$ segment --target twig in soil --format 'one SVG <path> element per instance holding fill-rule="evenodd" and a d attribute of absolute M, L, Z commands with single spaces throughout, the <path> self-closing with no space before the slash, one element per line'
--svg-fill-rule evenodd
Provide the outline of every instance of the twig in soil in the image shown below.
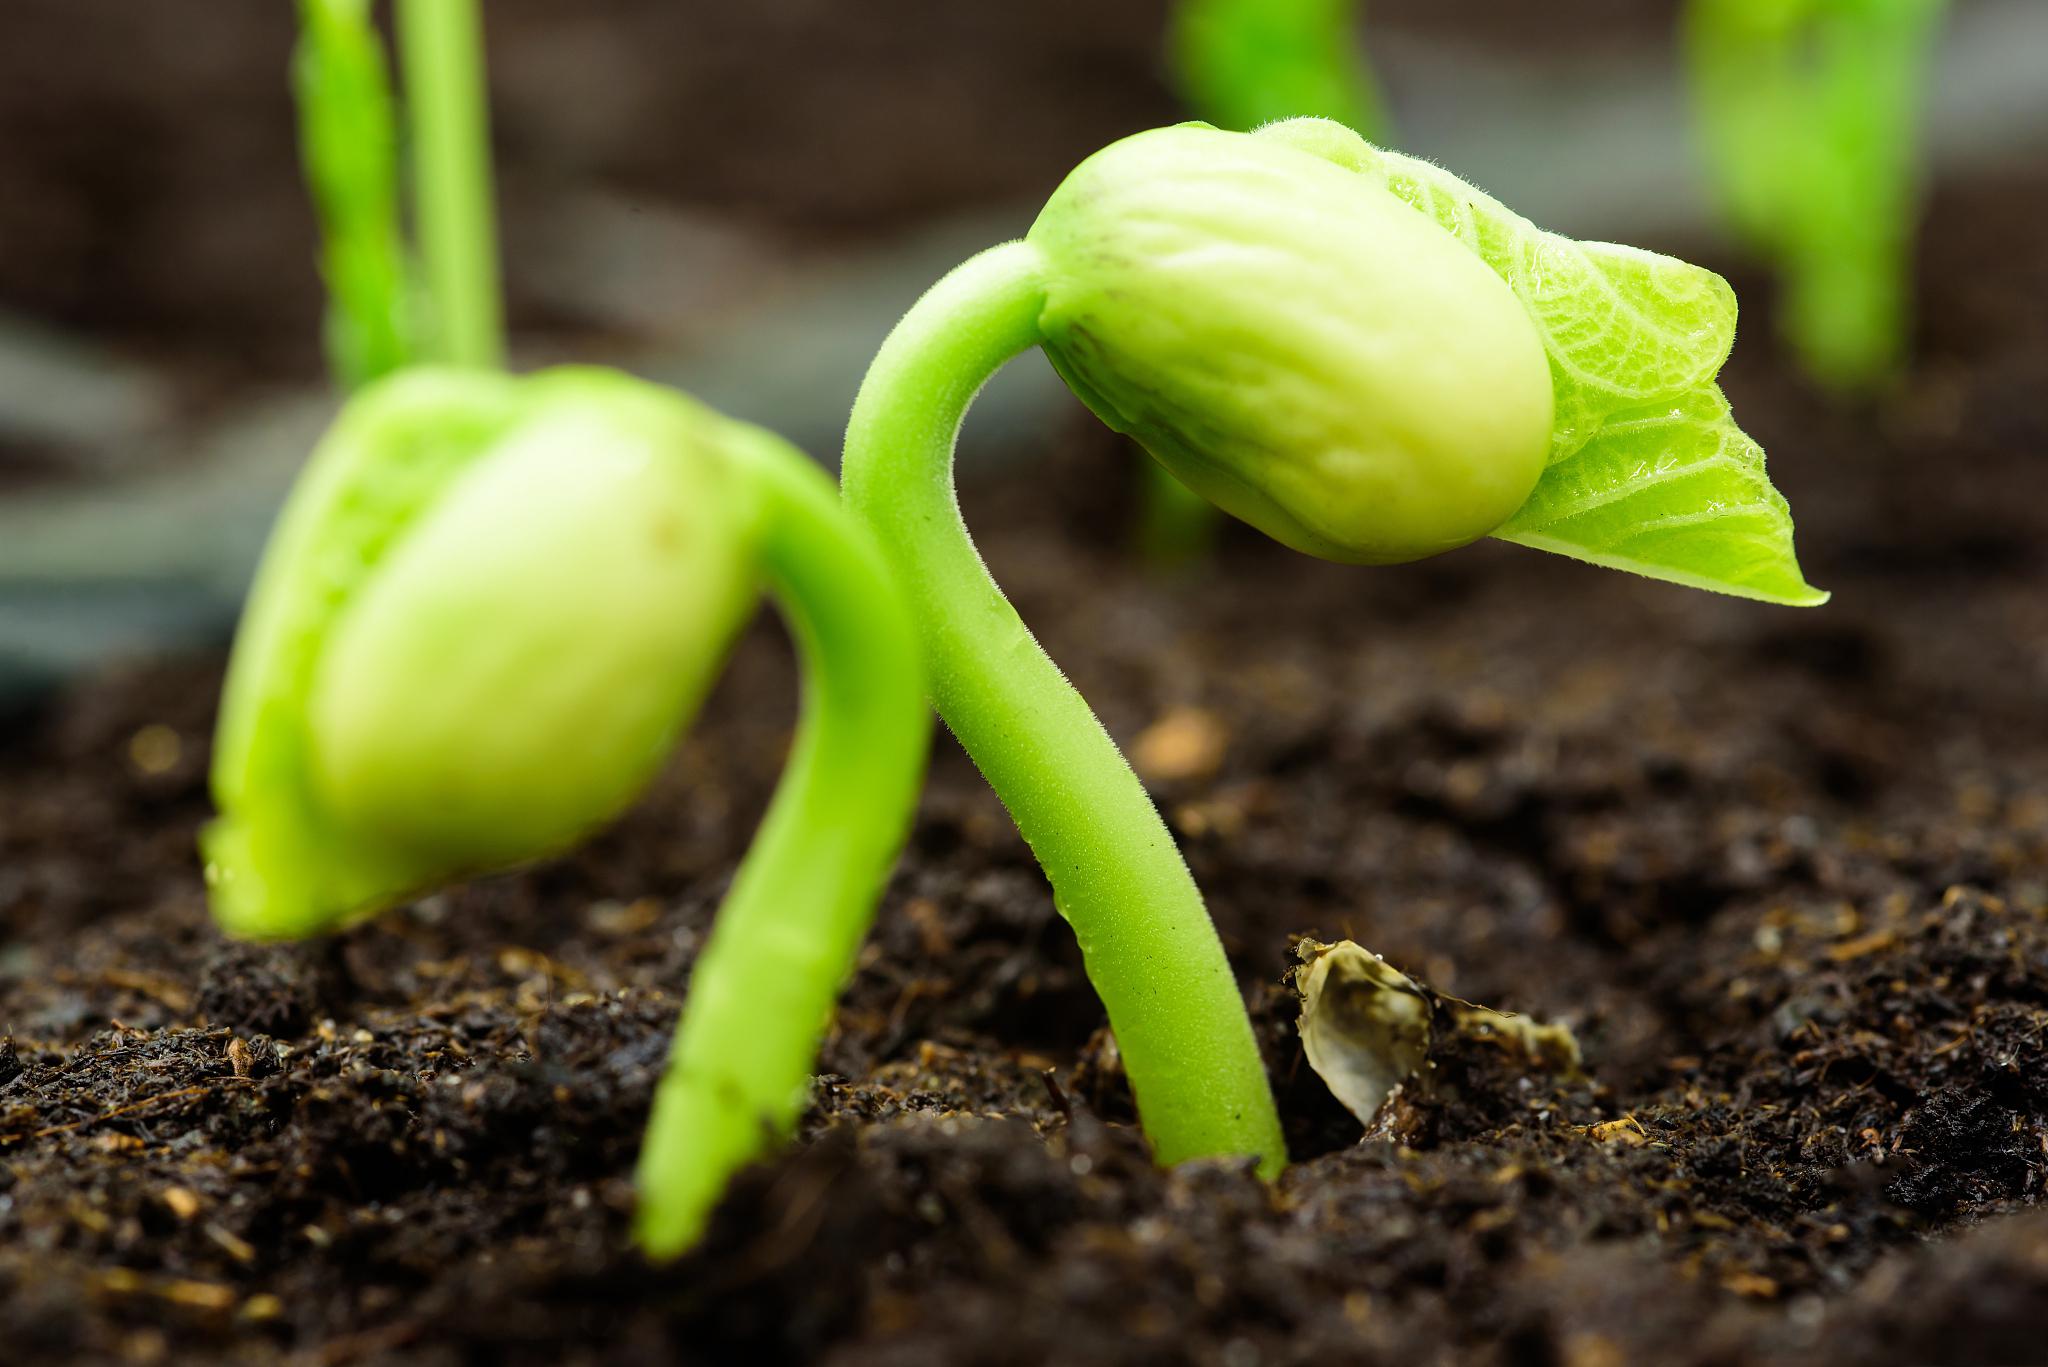
<path fill-rule="evenodd" d="M 1048 1067 L 1041 1071 L 1042 1080 L 1052 1104 L 1070 1124 L 1073 1118 L 1072 1104 L 1058 1082 L 1056 1076 L 1056 1069 Z"/>
<path fill-rule="evenodd" d="M 196 1085 L 165 1093 L 156 1094 L 93 1116 L 31 1132 L 21 1132 L 0 1136 L 0 1145 L 47 1138 L 75 1131 L 126 1115 L 130 1115 L 162 1103 L 209 1094 L 219 1087 L 233 1085 L 242 1079 L 221 1079 L 215 1082 Z"/>
<path fill-rule="evenodd" d="M 315 1350 L 294 1356 L 291 1361 L 311 1367 L 335 1367 L 339 1364 L 366 1359 L 374 1361 L 416 1339 L 427 1328 L 425 1320 L 403 1319 L 378 1327 L 330 1339 Z"/>
<path fill-rule="evenodd" d="M 133 970 L 111 969 L 96 975 L 85 975 L 61 969 L 51 974 L 51 980 L 63 986 L 104 986 L 132 992 L 150 999 L 178 1013 L 186 1012 L 192 1005 L 191 995 L 179 984 L 158 976 Z"/>
<path fill-rule="evenodd" d="M 148 1295 L 187 1308 L 221 1313 L 232 1307 L 238 1297 L 235 1288 L 226 1285 L 179 1277 L 149 1277 L 132 1269 L 116 1267 L 103 1271 L 95 1280 L 97 1290 L 110 1295 Z"/>

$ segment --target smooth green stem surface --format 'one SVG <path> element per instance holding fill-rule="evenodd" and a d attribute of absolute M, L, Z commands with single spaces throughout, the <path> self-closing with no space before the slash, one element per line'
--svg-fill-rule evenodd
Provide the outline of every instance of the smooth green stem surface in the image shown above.
<path fill-rule="evenodd" d="M 886 560 L 862 528 L 847 516 L 826 473 L 778 442 L 762 441 L 757 464 L 770 493 L 763 557 L 771 589 L 797 645 L 804 683 L 803 717 L 778 790 L 697 960 L 667 1072 L 658 1088 L 638 1170 L 640 1240 L 654 1258 L 673 1257 L 694 1243 L 730 1177 L 790 1131 L 802 1109 L 815 1055 L 911 822 L 931 727 L 915 630 Z"/>
<path fill-rule="evenodd" d="M 415 209 L 432 315 L 432 359 L 455 365 L 495 369 L 503 363 L 503 346 L 489 138 L 488 101 L 483 68 L 482 29 L 477 0 L 399 0 L 398 13 L 414 164 Z"/>
<path fill-rule="evenodd" d="M 851 417 L 842 475 L 847 498 L 893 556 L 922 631 L 929 682 L 937 709 L 1003 800 L 1051 880 L 1057 905 L 1077 935 L 1091 982 L 1104 1003 L 1155 1155 L 1164 1164 L 1210 1155 L 1256 1155 L 1268 1175 L 1285 1165 L 1284 1143 L 1268 1082 L 1235 979 L 1196 886 L 1158 811 L 1096 716 L 1032 636 L 985 568 L 961 517 L 952 479 L 957 432 L 973 396 L 1008 359 L 1038 343 L 1043 294 L 1039 258 L 1030 245 L 1014 243 L 983 253 L 955 270 L 919 301 L 886 341 L 866 378 Z"/>

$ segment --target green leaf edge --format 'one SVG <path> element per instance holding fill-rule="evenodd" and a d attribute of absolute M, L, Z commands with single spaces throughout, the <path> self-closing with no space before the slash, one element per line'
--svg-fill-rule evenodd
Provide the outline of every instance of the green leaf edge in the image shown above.
<path fill-rule="evenodd" d="M 1379 147 L 1327 119 L 1299 119 L 1268 126 L 1260 132 L 1368 177 L 1458 239 L 1514 291 L 1541 337 L 1555 386 L 1579 386 L 1598 377 L 1582 376 L 1560 359 L 1548 320 L 1541 316 L 1524 280 L 1509 268 L 1508 254 L 1498 242 L 1490 253 L 1481 243 L 1486 229 L 1506 234 L 1515 261 L 1539 263 L 1546 252 L 1566 251 L 1586 259 L 1596 286 L 1618 294 L 1606 264 L 1637 258 L 1655 262 L 1661 255 L 1622 244 L 1586 242 L 1547 232 L 1446 169 L 1428 161 Z M 1799 587 L 1776 589 L 1613 553 L 1536 530 L 1511 530 L 1521 513 L 1491 535 L 1496 539 L 1686 587 L 1785 606 L 1819 606 L 1832 596 L 1807 581 L 1797 559 L 1790 506 L 1768 478 L 1763 448 L 1739 428 L 1718 385 L 1718 373 L 1734 342 L 1736 299 L 1720 275 L 1671 257 L 1660 257 L 1693 274 L 1699 288 L 1726 305 L 1725 326 L 1715 325 L 1714 362 L 1679 388 L 1643 393 L 1598 415 L 1591 431 L 1561 431 L 1554 436 L 1550 462 L 1537 488 L 1591 452 L 1612 426 L 1640 421 L 1646 409 L 1706 400 L 1719 410 L 1707 422 L 1727 428 L 1756 453 L 1756 477 L 1770 497 L 1760 511 L 1783 525 L 1772 528 L 1784 577 Z M 1562 418 L 1585 408 L 1575 395 L 1573 404 L 1561 406 Z M 1676 330 L 1660 327 L 1647 330 L 1672 336 Z"/>
<path fill-rule="evenodd" d="M 1514 533 L 1496 532 L 1493 539 L 1559 555 L 1588 564 L 1625 571 L 1646 578 L 1738 598 L 1781 606 L 1802 607 L 1820 606 L 1831 600 L 1831 592 L 1806 584 L 1806 593 L 1787 594 L 1693 574 L 1673 567 L 1650 564 L 1622 556 L 1597 553 L 1583 546 L 1546 537 L 1539 533 Z"/>
<path fill-rule="evenodd" d="M 1542 507 L 1545 486 L 1542 482 L 1515 516 L 1491 535 L 1498 539 L 1685 586 L 1789 606 L 1818 606 L 1830 596 L 1806 581 L 1792 548 L 1792 520 L 1788 503 L 1767 477 L 1764 450 L 1733 421 L 1732 409 L 1716 384 L 1666 404 L 1612 415 L 1598 436 L 1543 477 L 1552 486 L 1581 468 L 1580 461 L 1602 459 L 1601 442 L 1608 437 L 1624 440 L 1644 428 L 1664 424 L 1718 437 L 1715 454 L 1657 474 L 1654 481 L 1615 481 L 1621 488 L 1610 496 L 1585 499 L 1562 511 Z M 1769 525 L 1752 539 L 1767 549 L 1754 563 L 1762 572 L 1746 576 L 1705 574 L 1685 566 L 1619 553 L 1584 540 L 1558 536 L 1546 531 L 1639 495 L 1660 484 L 1712 474 L 1730 489 L 1732 507 L 1722 525 L 1740 518 L 1763 518 Z M 1659 521 L 1639 522 L 1637 531 L 1622 541 L 1656 532 Z M 1637 460 L 1634 455 L 1616 455 L 1615 459 Z"/>

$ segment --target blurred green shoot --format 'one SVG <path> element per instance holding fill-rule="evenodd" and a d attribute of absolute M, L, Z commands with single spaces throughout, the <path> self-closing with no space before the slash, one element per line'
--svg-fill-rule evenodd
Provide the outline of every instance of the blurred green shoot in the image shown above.
<path fill-rule="evenodd" d="M 1904 362 L 1910 313 L 1911 258 L 1920 182 L 1919 127 L 1927 65 L 1947 0 L 1692 0 L 1686 17 L 1685 44 L 1699 134 L 1715 193 L 1730 224 L 1781 275 L 1784 336 L 1813 378 L 1840 392 L 1870 391 L 1895 374 Z"/>
<path fill-rule="evenodd" d="M 325 332 L 330 367 L 345 393 L 419 360 L 490 369 L 501 364 L 503 351 L 480 20 L 475 0 L 399 0 L 397 11 L 405 69 L 415 213 L 424 268 L 416 272 L 403 234 L 397 106 L 371 0 L 299 0 L 300 38 L 294 60 L 294 88 L 299 110 L 302 161 L 321 230 L 321 270 L 330 298 Z"/>
<path fill-rule="evenodd" d="M 382 42 L 372 19 L 370 0 L 299 0 L 300 36 L 293 62 L 293 86 L 298 106 L 301 159 L 321 232 L 321 271 L 329 297 L 324 336 L 330 365 L 339 386 L 347 392 L 409 363 L 414 355 L 407 255 L 402 233 L 398 183 L 398 139 L 389 72 Z"/>
<path fill-rule="evenodd" d="M 414 184 L 414 206 L 430 305 L 427 355 L 456 366 L 495 368 L 503 363 L 503 344 L 481 21 L 477 0 L 398 0 L 397 14 L 405 72 Z"/>
<path fill-rule="evenodd" d="M 1245 131 L 1271 121 L 1314 115 L 1339 121 L 1375 142 L 1387 143 L 1388 122 L 1377 84 L 1357 44 L 1358 0 L 1183 0 L 1171 36 L 1172 59 L 1184 98 L 1200 117 L 1227 129 Z"/>

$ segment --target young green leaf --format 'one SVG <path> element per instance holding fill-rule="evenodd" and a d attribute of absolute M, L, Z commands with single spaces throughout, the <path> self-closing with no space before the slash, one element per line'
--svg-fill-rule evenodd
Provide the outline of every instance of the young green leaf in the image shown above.
<path fill-rule="evenodd" d="M 1617 244 L 1583 243 L 1544 231 L 1440 167 L 1374 146 L 1325 121 L 1299 119 L 1260 131 L 1364 175 L 1429 218 L 1479 256 L 1513 290 L 1536 326 L 1549 360 L 1556 406 L 1548 468 L 1520 510 L 1493 534 L 1503 539 L 1689 586 L 1787 604 L 1816 605 L 1827 596 L 1804 581 L 1793 553 L 1790 510 L 1766 477 L 1762 450 L 1737 427 L 1715 379 L 1732 346 L 1737 311 L 1734 293 L 1720 275 L 1677 259 Z"/>
<path fill-rule="evenodd" d="M 1535 320 L 1550 358 L 1557 408 L 1549 468 L 1522 509 L 1494 535 L 1509 541 L 1672 582 L 1790 605 L 1818 605 L 1828 596 L 1805 582 L 1794 554 L 1789 506 L 1766 477 L 1764 451 L 1738 427 L 1715 379 L 1732 346 L 1737 312 L 1735 293 L 1718 274 L 1674 258 L 1617 244 L 1579 242 L 1544 231 L 1426 161 L 1373 149 L 1381 182 L 1472 247 L 1510 285 Z"/>
<path fill-rule="evenodd" d="M 1675 583 L 1792 606 L 1816 606 L 1829 596 L 1806 582 L 1794 556 L 1790 508 L 1766 476 L 1764 452 L 1736 424 L 1719 386 L 1708 385 L 1666 404 L 1611 416 L 1595 439 L 1550 468 L 1522 509 L 1493 534 L 1500 539 Z"/>
<path fill-rule="evenodd" d="M 1583 243 L 1541 229 L 1445 170 L 1416 158 L 1372 147 L 1362 170 L 1465 243 L 1502 277 L 1530 311 L 1550 357 L 1557 406 L 1550 461 L 1561 461 L 1592 439 L 1611 414 L 1687 394 L 1713 381 L 1732 348 L 1737 310 L 1734 292 L 1719 275 L 1678 259 L 1617 244 Z"/>

